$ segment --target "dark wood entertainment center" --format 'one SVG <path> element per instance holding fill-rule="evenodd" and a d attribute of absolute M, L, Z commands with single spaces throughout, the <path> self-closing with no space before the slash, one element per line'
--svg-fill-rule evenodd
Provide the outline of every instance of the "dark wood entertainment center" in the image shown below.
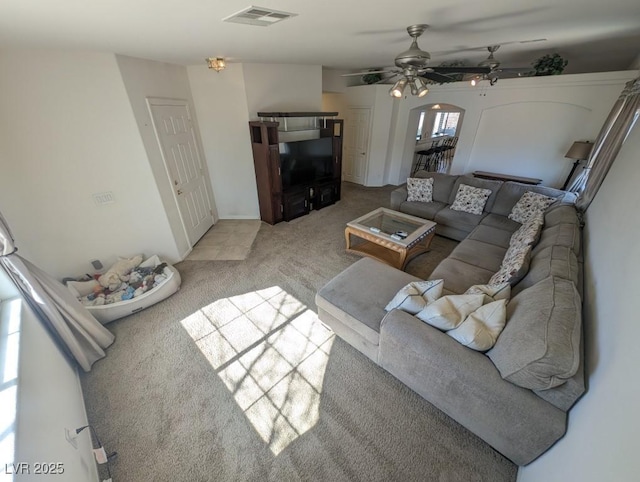
<path fill-rule="evenodd" d="M 342 162 L 343 120 L 334 118 L 338 112 L 258 112 L 258 116 L 263 120 L 249 122 L 258 194 L 261 219 L 270 224 L 291 220 L 332 204 L 340 199 Z M 293 118 L 310 120 L 311 124 L 289 127 Z M 281 145 L 297 152 L 297 156 L 281 153 Z M 314 153 L 304 155 L 305 151 L 316 150 L 321 144 L 322 154 Z M 305 167 L 295 169 L 291 167 L 299 164 Z M 283 142 L 287 135 L 291 136 L 287 142 Z M 274 119 L 282 119 L 281 123 Z M 314 142 L 319 139 L 328 140 Z"/>

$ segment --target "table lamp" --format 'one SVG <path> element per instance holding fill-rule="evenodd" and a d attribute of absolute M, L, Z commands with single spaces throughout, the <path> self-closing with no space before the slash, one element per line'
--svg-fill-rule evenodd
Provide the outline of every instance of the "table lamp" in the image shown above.
<path fill-rule="evenodd" d="M 573 144 L 565 155 L 564 158 L 574 159 L 575 161 L 569 174 L 561 190 L 566 190 L 571 179 L 579 163 L 583 160 L 588 159 L 591 151 L 593 147 L 593 143 L 586 141 L 577 141 L 573 143 Z"/>

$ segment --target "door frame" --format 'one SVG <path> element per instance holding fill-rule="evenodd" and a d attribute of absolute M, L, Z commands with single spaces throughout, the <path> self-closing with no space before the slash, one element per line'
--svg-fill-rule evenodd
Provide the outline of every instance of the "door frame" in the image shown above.
<path fill-rule="evenodd" d="M 205 190 L 209 199 L 214 226 L 219 220 L 219 218 L 211 184 L 211 180 L 208 168 L 208 164 L 204 152 L 203 146 L 200 138 L 199 127 L 194 117 L 189 100 L 176 98 L 152 97 L 145 97 L 148 114 L 152 125 L 154 138 L 161 157 L 164 169 L 166 184 L 171 192 L 173 202 L 181 224 L 182 231 L 189 247 L 187 251 L 180 254 L 183 261 L 193 249 L 194 245 L 190 241 L 184 218 L 179 206 L 178 198 L 173 185 L 171 173 L 169 169 L 153 115 L 152 106 L 185 106 L 193 133 L 194 141 L 200 157 L 205 178 Z"/>
<path fill-rule="evenodd" d="M 372 134 L 371 136 L 373 118 L 374 112 L 374 107 L 370 105 L 347 105 L 347 113 L 345 116 L 345 130 L 347 125 L 347 120 L 350 110 L 355 109 L 365 109 L 369 110 L 369 122 L 367 136 L 367 153 L 365 162 L 363 186 L 367 186 L 368 181 L 369 161 L 371 150 Z M 344 157 L 343 162 L 344 164 Z M 343 151 L 344 154 L 344 148 Z"/>

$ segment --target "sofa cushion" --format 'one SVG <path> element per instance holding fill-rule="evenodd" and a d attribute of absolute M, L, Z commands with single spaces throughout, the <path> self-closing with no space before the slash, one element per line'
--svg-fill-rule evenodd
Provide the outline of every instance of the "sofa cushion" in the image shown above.
<path fill-rule="evenodd" d="M 448 204 L 453 204 L 460 185 L 463 184 L 474 187 L 484 189 L 489 189 L 491 192 L 484 207 L 484 211 L 491 212 L 498 191 L 503 183 L 502 181 L 481 179 L 470 176 L 459 176 L 452 189 L 449 193 Z"/>
<path fill-rule="evenodd" d="M 510 301 L 507 308 L 507 324 L 494 347 L 488 354 L 503 378 L 517 385 L 534 390 L 545 390 L 561 385 L 576 373 L 580 360 L 581 312 L 580 298 L 573 282 L 552 276 L 521 292 Z"/>
<path fill-rule="evenodd" d="M 407 312 L 411 314 L 415 314 L 422 310 L 428 304 L 438 299 L 442 295 L 443 287 L 443 280 L 414 281 L 402 287 L 389 303 L 385 307 L 386 312 L 395 309 L 399 309 Z"/>
<path fill-rule="evenodd" d="M 491 271 L 495 273 L 499 270 L 505 256 L 506 249 L 497 245 L 489 244 L 480 241 L 465 239 L 456 246 L 449 257 L 453 259 L 457 259 L 466 263 Z"/>
<path fill-rule="evenodd" d="M 554 276 L 572 281 L 577 287 L 579 280 L 579 264 L 576 256 L 570 247 L 553 245 L 539 250 L 531 259 L 528 271 L 524 278 L 513 287 L 512 294 L 514 296 L 523 290 L 537 283 L 550 276 Z"/>
<path fill-rule="evenodd" d="M 420 279 L 370 258 L 363 258 L 347 268 L 322 287 L 315 298 L 318 306 L 377 346 L 380 323 L 386 314 L 385 307 L 389 300 L 393 298 L 400 288 L 413 281 L 421 281 Z"/>
<path fill-rule="evenodd" d="M 494 272 L 464 262 L 453 258 L 447 258 L 440 262 L 429 278 L 430 279 L 444 279 L 444 291 L 459 294 L 464 293 L 471 285 L 487 284 Z"/>
<path fill-rule="evenodd" d="M 518 202 L 524 193 L 528 191 L 542 194 L 546 196 L 554 198 L 559 202 L 567 198 L 567 192 L 544 186 L 536 186 L 509 181 L 503 184 L 497 194 L 495 201 L 491 210 L 492 213 L 504 216 L 508 216 L 517 202 Z M 572 195 L 569 199 L 573 199 Z"/>
<path fill-rule="evenodd" d="M 431 202 L 433 199 L 432 195 L 433 191 L 433 178 L 407 178 L 407 190 L 408 194 L 407 201 Z"/>
<path fill-rule="evenodd" d="M 468 235 L 467 240 L 473 240 L 480 241 L 484 243 L 491 244 L 507 249 L 509 247 L 512 234 L 511 232 L 501 229 L 486 225 L 480 224 Z"/>
<path fill-rule="evenodd" d="M 545 219 L 545 227 L 551 227 L 560 224 L 572 224 L 579 225 L 580 223 L 577 211 L 574 205 L 566 204 L 559 204 L 550 207 L 545 213 L 544 217 Z"/>
<path fill-rule="evenodd" d="M 452 210 L 466 212 L 472 214 L 481 215 L 483 212 L 488 198 L 492 192 L 490 189 L 486 189 L 469 186 L 465 184 L 460 184 L 453 203 L 450 206 Z"/>
<path fill-rule="evenodd" d="M 399 211 L 425 219 L 433 220 L 439 211 L 447 206 L 445 203 L 435 201 L 430 203 L 405 201 L 401 203 Z"/>
<path fill-rule="evenodd" d="M 564 223 L 553 226 L 544 228 L 541 235 L 540 240 L 534 248 L 532 255 L 536 256 L 541 250 L 550 246 L 563 246 L 571 248 L 577 257 L 581 255 L 581 235 L 579 226 L 574 224 L 568 224 Z"/>
<path fill-rule="evenodd" d="M 472 231 L 480 222 L 485 214 L 477 215 L 459 211 L 452 210 L 451 208 L 446 207 L 437 212 L 434 220 L 435 222 L 446 226 L 452 226 L 460 230 L 464 230 L 468 233 Z"/>
<path fill-rule="evenodd" d="M 459 326 L 454 329 L 446 332 L 447 334 L 463 345 L 477 351 L 486 351 L 492 348 L 505 325 L 506 321 L 506 306 L 507 300 L 503 299 L 486 304 L 479 308 L 468 316 Z"/>
<path fill-rule="evenodd" d="M 415 173 L 414 177 L 419 178 L 434 178 L 433 193 L 433 200 L 441 203 L 449 204 L 449 198 L 455 183 L 459 176 L 425 171 L 422 170 Z"/>
<path fill-rule="evenodd" d="M 506 217 L 506 215 L 501 215 L 489 213 L 482 219 L 480 224 L 486 226 L 504 230 L 509 232 L 510 234 L 516 231 L 521 225 L 521 224 L 511 220 Z"/>
<path fill-rule="evenodd" d="M 450 330 L 457 327 L 472 313 L 483 305 L 484 298 L 483 294 L 464 294 L 460 295 L 452 295 L 444 296 L 431 303 L 418 313 L 415 316 L 422 321 L 441 330 Z"/>

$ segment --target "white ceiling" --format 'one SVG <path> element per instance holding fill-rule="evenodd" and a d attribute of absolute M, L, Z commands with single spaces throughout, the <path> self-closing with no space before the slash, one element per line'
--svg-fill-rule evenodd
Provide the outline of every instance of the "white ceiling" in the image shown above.
<path fill-rule="evenodd" d="M 397 0 L 386 2 L 355 0 L 245 0 L 1 0 L 0 5 L 0 46 L 97 50 L 186 65 L 204 63 L 204 57 L 223 56 L 238 62 L 258 62 L 320 64 L 328 68 L 355 69 L 392 65 L 395 55 L 409 46 L 405 27 L 415 23 L 426 23 L 432 26 L 420 39 L 420 47 L 432 53 L 432 65 L 463 58 L 472 66 L 487 56 L 483 50 L 469 50 L 457 53 L 436 53 L 522 40 L 548 38 L 546 42 L 504 45 L 497 55 L 505 66 L 527 66 L 540 55 L 557 51 L 569 60 L 568 73 L 627 69 L 640 53 L 640 0 L 545 0 L 516 2 L 512 0 L 448 0 L 444 2 L 427 2 L 423 0 Z M 223 18 L 252 5 L 295 13 L 299 15 L 268 27 L 259 27 L 221 22 Z"/>

